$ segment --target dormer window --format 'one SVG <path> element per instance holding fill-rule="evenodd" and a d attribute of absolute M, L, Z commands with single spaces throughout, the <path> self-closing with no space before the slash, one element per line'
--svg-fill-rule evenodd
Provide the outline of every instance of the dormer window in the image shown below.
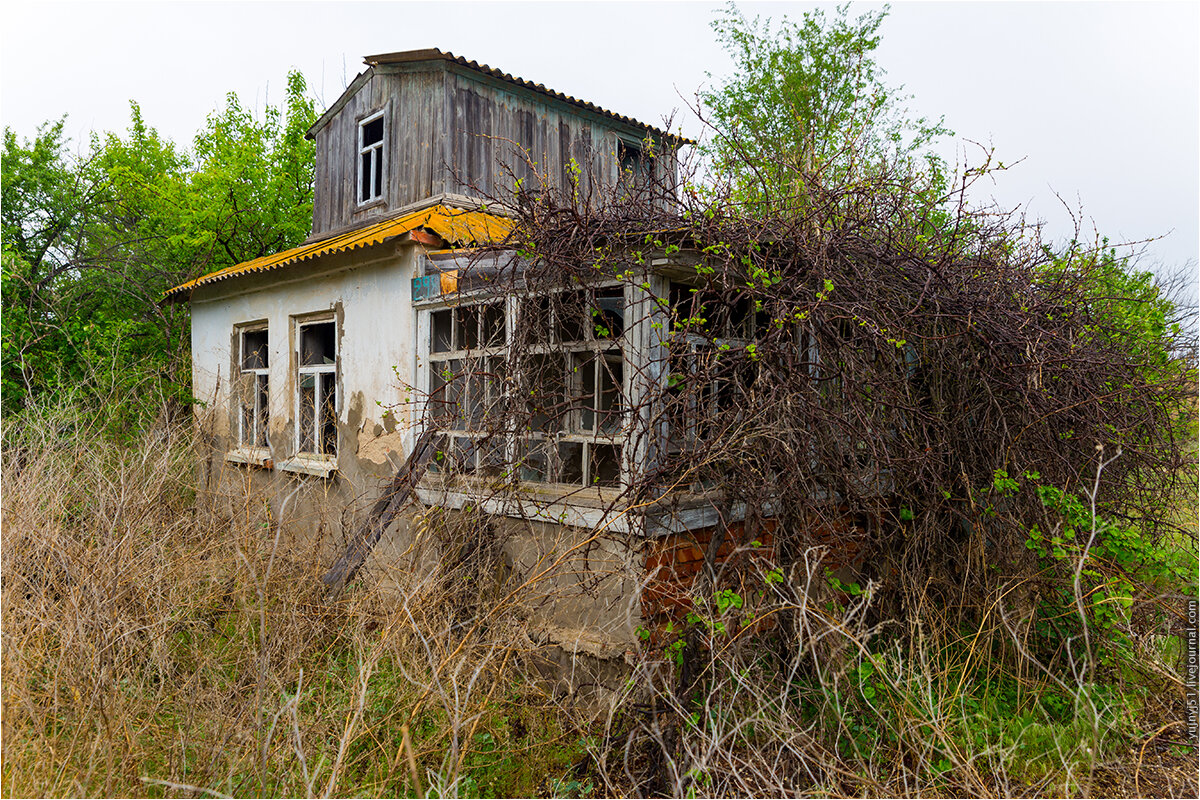
<path fill-rule="evenodd" d="M 384 112 L 380 111 L 362 120 L 359 124 L 358 200 L 360 205 L 381 199 L 383 195 L 384 123 Z"/>
<path fill-rule="evenodd" d="M 633 141 L 618 137 L 617 146 L 617 160 L 619 179 L 623 184 L 630 187 L 643 185 L 649 181 L 652 173 L 652 157 L 643 150 L 642 143 Z"/>

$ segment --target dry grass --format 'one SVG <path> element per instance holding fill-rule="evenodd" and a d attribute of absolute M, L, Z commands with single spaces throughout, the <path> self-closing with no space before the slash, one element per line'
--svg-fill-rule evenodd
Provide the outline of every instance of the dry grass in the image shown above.
<path fill-rule="evenodd" d="M 1169 636 L 1142 640 L 1138 674 L 1108 674 L 1103 681 L 1042 674 L 1035 659 L 1013 659 L 1013 624 L 1001 602 L 971 632 L 954 633 L 933 608 L 912 616 L 922 623 L 903 631 L 877 619 L 871 594 L 812 592 L 823 572 L 814 552 L 806 567 L 764 583 L 763 593 L 722 609 L 710 598 L 697 597 L 686 682 L 668 652 L 648 650 L 605 720 L 589 725 L 577 710 L 560 706 L 522 677 L 524 616 L 520 596 L 494 592 L 483 580 L 464 592 L 463 570 L 484 575 L 486 563 L 396 572 L 388 595 L 364 585 L 329 603 L 317 591 L 322 563 L 261 514 L 262 498 L 239 497 L 232 519 L 195 513 L 191 431 L 161 425 L 132 443 L 116 444 L 79 419 L 59 413 L 5 430 L 3 533 L 3 763 L 0 786 L 5 796 L 313 796 L 606 794 L 729 795 L 1195 795 L 1194 746 L 1181 731 L 1183 687 Z M 753 615 L 770 615 L 774 626 L 742 626 Z"/>
<path fill-rule="evenodd" d="M 329 604 L 316 592 L 319 565 L 308 550 L 289 545 L 288 532 L 263 524 L 258 497 L 239 498 L 246 512 L 225 520 L 195 513 L 190 431 L 161 427 L 134 442 L 116 445 L 78 419 L 54 415 L 6 432 L 4 463 L 3 585 L 3 794 L 7 796 L 242 795 L 396 795 L 433 788 L 443 792 L 525 794 L 578 757 L 579 745 L 544 698 L 515 678 L 513 615 L 499 609 L 486 629 L 462 630 L 444 601 L 447 574 L 424 571 L 386 597 L 368 587 Z"/>

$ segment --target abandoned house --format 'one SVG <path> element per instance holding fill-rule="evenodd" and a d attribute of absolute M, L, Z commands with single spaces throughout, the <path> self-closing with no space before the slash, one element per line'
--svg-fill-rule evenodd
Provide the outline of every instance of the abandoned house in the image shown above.
<path fill-rule="evenodd" d="M 317 144 L 312 234 L 301 246 L 200 277 L 168 291 L 168 299 L 191 304 L 194 395 L 212 411 L 206 476 L 214 498 L 225 496 L 220 484 L 249 483 L 269 497 L 274 518 L 311 532 L 322 551 L 336 555 L 428 431 L 437 432 L 434 456 L 413 475 L 414 508 L 480 509 L 510 527 L 504 547 L 511 570 L 519 576 L 545 572 L 556 589 L 530 619 L 539 641 L 571 653 L 617 658 L 630 648 L 645 617 L 656 613 L 645 588 L 648 572 L 670 561 L 681 575 L 698 568 L 704 531 L 718 522 L 711 504 L 677 504 L 654 514 L 617 501 L 654 446 L 635 412 L 645 382 L 661 377 L 666 357 L 651 295 L 667 300 L 678 288 L 666 272 L 646 266 L 635 283 L 651 291 L 634 293 L 631 281 L 599 280 L 590 288 L 583 322 L 553 310 L 542 295 L 489 289 L 486 268 L 468 269 L 474 248 L 504 239 L 512 224 L 494 198 L 518 185 L 534 164 L 552 180 L 607 180 L 677 168 L 678 136 L 438 49 L 368 56 L 364 70 L 308 132 Z M 386 581 L 389 570 L 402 569 L 409 519 L 402 514 L 371 552 L 364 570 Z M 516 390 L 533 398 L 528 425 L 483 431 L 489 407 Z M 508 348 L 520 324 L 537 329 L 525 363 L 538 363 L 537 385 L 507 367 Z M 568 398 L 565 410 L 552 407 L 553 398 Z M 769 547 L 769 529 L 757 537 Z"/>

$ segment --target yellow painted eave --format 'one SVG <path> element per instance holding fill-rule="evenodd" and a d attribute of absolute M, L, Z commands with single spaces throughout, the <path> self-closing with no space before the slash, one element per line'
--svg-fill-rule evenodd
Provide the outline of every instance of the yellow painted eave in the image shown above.
<path fill-rule="evenodd" d="M 164 293 L 164 300 L 176 300 L 197 288 L 238 276 L 275 270 L 325 256 L 378 245 L 420 228 L 429 230 L 453 245 L 460 247 L 475 246 L 502 241 L 513 228 L 512 220 L 483 212 L 439 205 L 406 214 L 397 218 L 382 221 L 360 229 L 245 262 L 213 272 L 172 288 Z"/>

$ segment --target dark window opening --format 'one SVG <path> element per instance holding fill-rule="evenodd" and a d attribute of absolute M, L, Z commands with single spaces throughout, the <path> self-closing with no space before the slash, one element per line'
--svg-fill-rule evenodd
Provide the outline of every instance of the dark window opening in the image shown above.
<path fill-rule="evenodd" d="M 242 370 L 249 370 L 266 369 L 268 365 L 268 333 L 266 329 L 260 330 L 244 331 L 242 335 Z"/>
<path fill-rule="evenodd" d="M 383 138 L 383 118 L 380 116 L 363 124 L 363 146 L 365 147 L 382 142 Z"/>
<path fill-rule="evenodd" d="M 651 160 L 645 154 L 641 146 L 622 139 L 618 141 L 617 153 L 619 170 L 622 176 L 627 180 L 631 179 L 636 182 L 644 181 L 650 177 L 651 171 Z"/>
<path fill-rule="evenodd" d="M 301 331 L 301 364 L 305 366 L 326 365 L 335 365 L 336 346 L 335 337 L 335 326 L 333 322 L 302 326 Z"/>

